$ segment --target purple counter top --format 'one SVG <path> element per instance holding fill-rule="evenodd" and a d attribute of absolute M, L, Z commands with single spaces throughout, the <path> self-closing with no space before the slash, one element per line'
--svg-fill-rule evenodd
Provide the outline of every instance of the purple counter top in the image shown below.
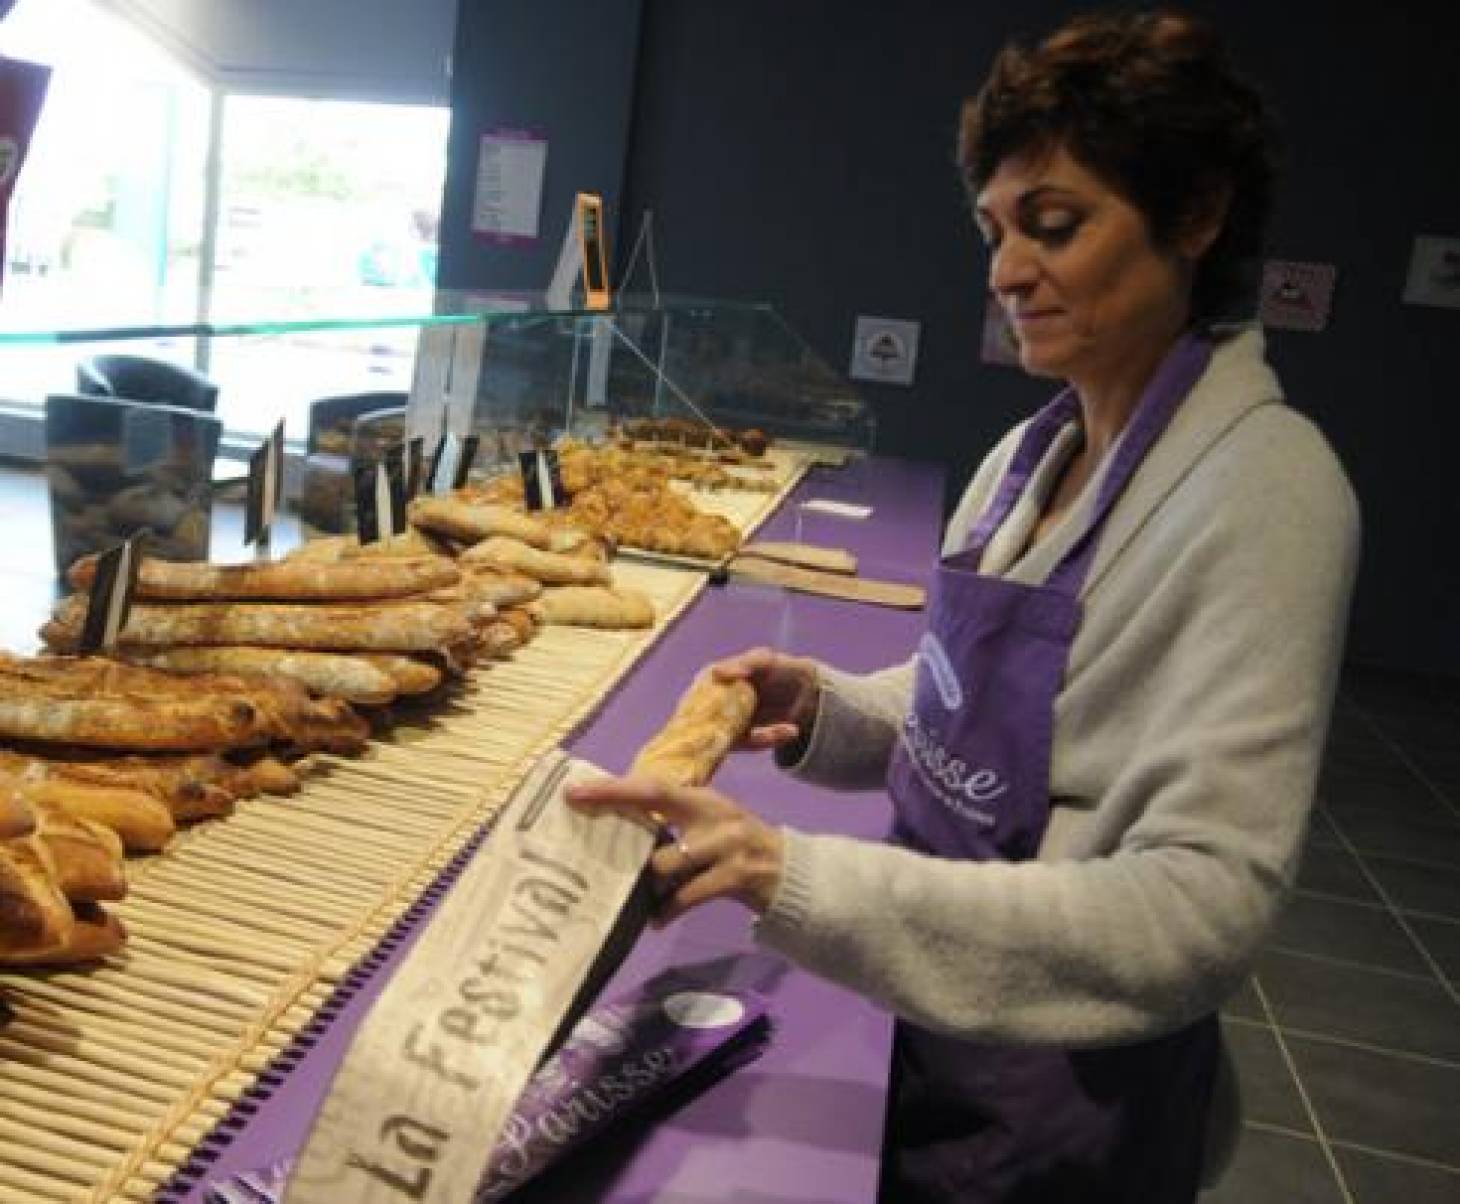
<path fill-rule="evenodd" d="M 757 988 L 768 997 L 776 1033 L 766 1054 L 651 1124 L 628 1122 L 512 1198 L 537 1204 L 563 1200 L 679 1204 L 737 1201 L 758 1204 L 851 1204 L 875 1199 L 891 1032 L 890 1018 L 863 1000 L 755 949 L 746 912 L 729 903 L 703 907 L 667 930 L 646 932 L 607 990 L 611 994 L 670 966 L 701 966 L 707 980 Z M 908 656 L 922 627 L 923 615 L 734 584 L 708 589 L 568 744 L 572 751 L 614 772 L 625 769 L 635 750 L 660 726 L 682 690 L 706 662 L 753 645 L 768 644 L 858 670 L 877 668 Z M 863 575 L 922 584 L 934 565 L 942 498 L 942 470 L 930 465 L 880 459 L 833 472 L 817 471 L 808 478 L 757 536 L 838 544 L 859 556 Z M 276 1086 L 233 1116 L 211 1144 L 218 1155 L 203 1172 L 204 1180 L 265 1165 L 296 1151 L 358 1022 L 422 927 L 430 900 L 327 1023 Z M 790 827 L 876 838 L 887 828 L 889 803 L 880 792 L 838 795 L 785 779 L 764 756 L 737 755 L 728 760 L 715 786 Z M 811 498 L 867 503 L 875 512 L 863 521 L 807 514 L 799 504 Z M 202 1200 L 196 1187 L 182 1199 Z"/>

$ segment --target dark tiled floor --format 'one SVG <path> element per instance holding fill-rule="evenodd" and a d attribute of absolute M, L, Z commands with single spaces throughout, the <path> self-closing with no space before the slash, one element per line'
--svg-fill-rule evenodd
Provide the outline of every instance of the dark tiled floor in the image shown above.
<path fill-rule="evenodd" d="M 1221 1182 L 1201 1197 L 1204 1204 L 1278 1204 L 1343 1201 L 1353 1204 L 1436 1204 L 1460 1200 L 1460 801 L 1460 687 L 1357 669 L 1345 675 L 1298 887 L 1251 979 L 1224 1009 L 1224 1028 L 1240 1073 L 1246 1124 L 1234 1162 Z"/>

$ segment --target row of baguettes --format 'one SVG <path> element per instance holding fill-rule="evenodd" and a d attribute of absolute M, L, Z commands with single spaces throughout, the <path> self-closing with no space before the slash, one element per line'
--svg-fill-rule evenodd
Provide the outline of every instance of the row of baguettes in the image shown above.
<path fill-rule="evenodd" d="M 30 658 L 0 655 L 0 966 L 51 965 L 93 960 L 121 947 L 122 927 L 98 905 L 126 893 L 122 854 L 163 849 L 181 824 L 228 814 L 240 797 L 295 791 L 309 753 L 354 754 L 364 748 L 372 728 L 365 709 L 438 693 L 448 678 L 481 659 L 503 655 L 533 636 L 538 621 L 521 606 L 541 592 L 535 581 L 503 575 L 464 573 L 449 556 L 367 554 L 339 560 L 298 560 L 226 566 L 145 560 L 139 571 L 138 596 L 111 657 L 75 656 L 96 563 L 80 560 L 68 576 L 81 593 L 62 603 L 41 634 L 54 654 Z"/>

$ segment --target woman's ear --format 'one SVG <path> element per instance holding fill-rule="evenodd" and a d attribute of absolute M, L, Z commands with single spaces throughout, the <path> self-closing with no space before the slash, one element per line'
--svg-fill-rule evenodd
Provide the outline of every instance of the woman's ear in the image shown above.
<path fill-rule="evenodd" d="M 1194 263 L 1204 256 L 1220 235 L 1230 209 L 1233 189 L 1230 182 L 1223 181 L 1212 186 L 1198 202 L 1182 224 L 1177 237 L 1177 249 L 1183 257 Z"/>

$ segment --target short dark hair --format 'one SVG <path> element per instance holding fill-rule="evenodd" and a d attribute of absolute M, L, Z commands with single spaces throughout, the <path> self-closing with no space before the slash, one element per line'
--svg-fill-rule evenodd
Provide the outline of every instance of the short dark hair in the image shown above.
<path fill-rule="evenodd" d="M 1154 244 L 1164 247 L 1225 188 L 1231 193 L 1222 231 L 1196 268 L 1192 302 L 1194 320 L 1236 317 L 1250 301 L 1272 201 L 1275 172 L 1275 138 L 1260 94 L 1232 70 L 1220 38 L 1207 22 L 1183 13 L 1092 13 L 1071 20 L 1032 49 L 1013 43 L 1000 52 L 982 89 L 963 105 L 956 158 L 970 196 L 977 195 L 1006 157 L 1062 147 L 1144 213 Z"/>

